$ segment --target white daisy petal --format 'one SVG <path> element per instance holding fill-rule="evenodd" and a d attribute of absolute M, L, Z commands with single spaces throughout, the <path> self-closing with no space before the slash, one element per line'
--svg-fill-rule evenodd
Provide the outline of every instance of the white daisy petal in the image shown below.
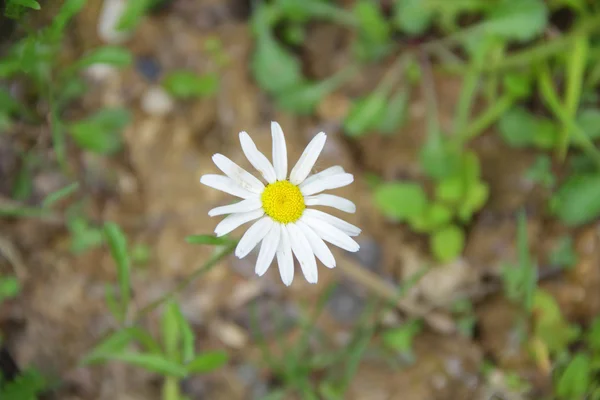
<path fill-rule="evenodd" d="M 313 218 L 322 220 L 339 229 L 345 233 L 349 236 L 357 236 L 361 233 L 361 229 L 339 218 L 319 210 L 311 209 L 305 209 L 304 214 Z"/>
<path fill-rule="evenodd" d="M 219 175 L 213 174 L 206 174 L 201 177 L 200 182 L 205 185 L 224 192 L 232 195 L 238 197 L 246 199 L 247 198 L 255 197 L 257 195 L 243 188 L 239 185 L 232 179 L 226 176 Z"/>
<path fill-rule="evenodd" d="M 345 172 L 341 166 L 334 166 L 326 169 L 318 173 L 312 175 L 305 179 L 299 186 L 301 188 L 319 179 L 334 175 L 342 174 Z"/>
<path fill-rule="evenodd" d="M 241 259 L 251 252 L 266 235 L 270 230 L 274 223 L 272 219 L 268 216 L 260 219 L 251 226 L 242 237 L 235 249 L 235 255 Z"/>
<path fill-rule="evenodd" d="M 333 268 L 337 265 L 334 257 L 332 253 L 328 247 L 324 242 L 319 235 L 318 235 L 307 225 L 301 221 L 297 221 L 296 225 L 303 233 L 307 239 L 316 257 L 328 268 Z"/>
<path fill-rule="evenodd" d="M 358 251 L 361 246 L 345 233 L 339 229 L 320 219 L 319 219 L 304 215 L 300 219 L 310 227 L 324 240 L 347 251 L 354 252 Z"/>
<path fill-rule="evenodd" d="M 290 182 L 297 185 L 304 181 L 311 171 L 324 146 L 327 137 L 324 132 L 320 132 L 315 136 L 307 146 L 296 164 L 290 174 Z"/>
<path fill-rule="evenodd" d="M 261 209 L 243 213 L 238 213 L 229 215 L 222 220 L 217 226 L 214 231 L 217 237 L 222 236 L 231 232 L 240 226 L 246 223 L 259 218 L 263 216 L 265 212 Z"/>
<path fill-rule="evenodd" d="M 273 163 L 276 175 L 276 180 L 285 180 L 287 176 L 287 151 L 285 139 L 281 126 L 275 121 L 271 122 L 272 142 L 272 151 Z"/>
<path fill-rule="evenodd" d="M 294 223 L 290 223 L 285 225 L 284 229 L 287 229 L 290 236 L 290 241 L 293 253 L 298 260 L 306 280 L 310 283 L 317 283 L 318 279 L 318 271 L 315 257 L 310 244 L 301 230 Z"/>
<path fill-rule="evenodd" d="M 224 206 L 217 207 L 212 209 L 207 214 L 212 217 L 220 215 L 237 213 L 253 211 L 262 208 L 262 203 L 259 197 L 255 197 L 246 199 L 236 203 Z"/>
<path fill-rule="evenodd" d="M 259 180 L 225 156 L 217 153 L 212 158 L 214 163 L 219 169 L 243 188 L 254 193 L 260 194 L 264 188 L 264 184 Z"/>
<path fill-rule="evenodd" d="M 314 196 L 309 196 L 305 198 L 305 204 L 308 206 L 329 206 L 348 213 L 356 213 L 356 208 L 355 204 L 351 201 L 342 197 L 328 194 L 319 194 Z"/>
<path fill-rule="evenodd" d="M 254 142 L 246 132 L 242 131 L 239 135 L 240 141 L 244 154 L 257 171 L 259 171 L 268 183 L 273 183 L 276 179 L 276 175 L 273 167 L 269 161 L 257 148 Z"/>
<path fill-rule="evenodd" d="M 338 188 L 346 186 L 353 182 L 354 179 L 352 174 L 346 173 L 342 173 L 344 174 L 339 174 L 320 178 L 308 184 L 301 187 L 301 192 L 306 196 L 312 195 L 321 192 L 325 190 L 329 190 Z"/>
<path fill-rule="evenodd" d="M 262 276 L 267 271 L 270 266 L 272 262 L 279 245 L 281 233 L 281 227 L 279 223 L 273 223 L 270 230 L 264 238 L 260 249 L 255 268 L 255 272 L 258 276 Z"/>
<path fill-rule="evenodd" d="M 287 286 L 291 285 L 294 277 L 294 265 L 289 235 L 287 231 L 284 226 L 280 226 L 280 239 L 278 247 L 276 254 L 280 275 L 283 283 Z"/>

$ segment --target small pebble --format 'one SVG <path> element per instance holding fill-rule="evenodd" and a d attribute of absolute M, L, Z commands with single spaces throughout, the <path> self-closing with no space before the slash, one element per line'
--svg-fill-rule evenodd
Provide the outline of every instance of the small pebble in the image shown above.
<path fill-rule="evenodd" d="M 129 37 L 130 32 L 117 31 L 116 27 L 119 21 L 126 9 L 127 1 L 125 0 L 104 0 L 103 6 L 99 16 L 97 32 L 100 39 L 107 43 L 114 44 L 122 43 L 124 41 Z"/>
<path fill-rule="evenodd" d="M 340 323 L 351 323 L 356 321 L 362 313 L 365 306 L 365 299 L 357 293 L 350 285 L 342 283 L 335 288 L 327 305 L 327 307 L 332 317 Z"/>
<path fill-rule="evenodd" d="M 173 110 L 174 106 L 174 102 L 170 95 L 163 89 L 158 86 L 154 86 L 147 91 L 142 98 L 141 102 L 141 106 L 143 110 L 147 113 L 151 115 L 159 116 L 163 116 L 169 114 Z"/>

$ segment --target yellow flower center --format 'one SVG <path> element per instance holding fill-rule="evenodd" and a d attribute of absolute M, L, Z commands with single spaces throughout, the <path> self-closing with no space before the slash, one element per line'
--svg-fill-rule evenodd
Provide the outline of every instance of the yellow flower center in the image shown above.
<path fill-rule="evenodd" d="M 262 205 L 266 214 L 276 221 L 285 224 L 294 222 L 300 218 L 305 208 L 304 198 L 298 186 L 295 185 L 286 180 L 282 180 L 273 183 L 266 186 L 261 196 Z"/>

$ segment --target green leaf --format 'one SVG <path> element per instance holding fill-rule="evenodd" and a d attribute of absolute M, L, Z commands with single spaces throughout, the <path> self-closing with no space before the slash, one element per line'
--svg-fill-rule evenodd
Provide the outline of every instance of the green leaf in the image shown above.
<path fill-rule="evenodd" d="M 206 352 L 198 356 L 187 364 L 186 368 L 189 373 L 207 373 L 220 368 L 228 362 L 228 356 L 225 352 L 221 351 L 213 351 L 209 352 Z"/>
<path fill-rule="evenodd" d="M 21 114 L 25 114 L 28 112 L 23 105 L 13 98 L 11 94 L 4 88 L 0 87 L 0 110 L 1 110 L 11 115 L 19 113 Z"/>
<path fill-rule="evenodd" d="M 125 318 L 124 313 L 119 304 L 116 298 L 115 293 L 114 286 L 107 284 L 105 286 L 105 302 L 109 310 L 113 316 L 117 321 L 124 322 Z"/>
<path fill-rule="evenodd" d="M 423 214 L 417 217 L 413 217 L 411 220 L 411 228 L 418 232 L 429 232 L 434 231 L 448 224 L 452 218 L 452 210 L 447 206 L 441 203 L 431 203 Z"/>
<path fill-rule="evenodd" d="M 515 107 L 504 114 L 500 119 L 498 123 L 498 127 L 503 138 L 509 145 L 518 148 L 534 146 L 544 149 L 551 149 L 558 143 L 559 131 L 558 127 L 550 120 L 535 117 L 523 108 L 519 107 Z"/>
<path fill-rule="evenodd" d="M 26 7 L 36 10 L 40 10 L 41 8 L 40 4 L 37 1 L 33 0 L 10 0 L 10 3 L 15 4 Z"/>
<path fill-rule="evenodd" d="M 562 236 L 558 241 L 556 245 L 550 253 L 549 257 L 549 261 L 552 266 L 562 267 L 566 269 L 570 269 L 574 267 L 577 262 L 577 255 L 574 250 L 573 245 L 573 241 L 572 237 L 568 236 Z"/>
<path fill-rule="evenodd" d="M 121 306 L 124 315 L 128 307 L 130 296 L 130 262 L 127 247 L 127 239 L 117 224 L 108 221 L 104 226 L 104 233 L 109 246 L 112 257 L 116 264 L 118 273 L 118 281 L 121 300 Z"/>
<path fill-rule="evenodd" d="M 586 342 L 590 349 L 595 352 L 600 354 L 600 315 L 593 320 L 590 326 L 586 336 Z"/>
<path fill-rule="evenodd" d="M 410 320 L 399 327 L 386 330 L 383 334 L 382 338 L 385 345 L 400 352 L 408 352 L 412 350 L 413 340 L 422 330 L 423 323 L 419 320 Z"/>
<path fill-rule="evenodd" d="M 150 0 L 128 0 L 127 5 L 117 24 L 117 29 L 122 32 L 130 31 L 136 28 L 136 27 L 140 22 L 142 18 L 147 11 L 152 5 L 156 1 Z"/>
<path fill-rule="evenodd" d="M 578 226 L 592 221 L 600 217 L 600 175 L 596 174 L 587 174 L 583 175 L 576 175 L 569 177 L 565 183 L 563 183 L 551 200 L 550 207 L 552 213 L 568 226 Z"/>
<path fill-rule="evenodd" d="M 178 314 L 178 307 L 176 303 L 172 301 L 167 303 L 163 312 L 161 325 L 163 341 L 164 341 L 166 357 L 175 362 L 179 359 L 178 352 L 178 346 L 180 338 L 180 334 Z"/>
<path fill-rule="evenodd" d="M 560 376 L 556 388 L 556 394 L 563 399 L 571 399 L 584 398 L 587 393 L 590 386 L 591 373 L 590 368 L 590 358 L 587 354 L 581 353 L 577 353 L 571 360 Z"/>
<path fill-rule="evenodd" d="M 29 199 L 33 191 L 33 179 L 32 175 L 30 162 L 26 159 L 20 169 L 13 184 L 12 191 L 12 197 L 16 200 L 23 201 Z"/>
<path fill-rule="evenodd" d="M 212 235 L 191 235 L 186 237 L 186 242 L 192 244 L 220 245 L 226 245 L 232 243 L 232 239 L 225 236 L 221 237 L 216 237 Z"/>
<path fill-rule="evenodd" d="M 440 133 L 430 135 L 427 141 L 420 151 L 419 157 L 421 166 L 428 176 L 436 180 L 443 180 L 457 173 L 461 165 L 461 156 L 460 149 L 456 148 L 449 140 L 443 137 Z"/>
<path fill-rule="evenodd" d="M 465 237 L 463 230 L 454 225 L 450 225 L 433 233 L 430 240 L 431 251 L 440 262 L 449 262 L 457 258 L 462 252 L 464 247 Z"/>
<path fill-rule="evenodd" d="M 108 358 L 113 354 L 122 352 L 135 338 L 134 332 L 140 328 L 135 327 L 128 328 L 125 328 L 114 333 L 109 336 L 96 345 L 80 362 L 84 365 L 98 363 L 103 361 Z"/>
<path fill-rule="evenodd" d="M 113 108 L 111 109 L 103 109 L 85 120 L 77 121 L 70 126 L 70 131 L 71 135 L 77 144 L 83 149 L 102 154 L 113 154 L 120 150 L 122 146 L 122 141 L 121 132 L 130 121 L 131 117 L 129 110 L 118 108 Z"/>
<path fill-rule="evenodd" d="M 259 86 L 268 93 L 272 94 L 281 93 L 288 89 L 299 85 L 304 81 L 304 77 L 302 76 L 300 63 L 297 58 L 282 47 L 275 39 L 267 26 L 262 26 L 257 38 L 256 47 L 251 60 L 251 71 Z"/>
<path fill-rule="evenodd" d="M 526 98 L 530 96 L 532 91 L 532 81 L 531 76 L 521 73 L 506 73 L 503 78 L 504 89 L 509 93 L 516 99 Z"/>
<path fill-rule="evenodd" d="M 395 183 L 386 183 L 379 186 L 375 190 L 374 197 L 376 205 L 385 216 L 400 222 L 408 220 L 424 213 L 426 209 L 428 202 L 427 196 L 421 186 L 415 183 L 393 182 Z"/>
<path fill-rule="evenodd" d="M 219 77 L 215 74 L 206 74 L 201 76 L 189 71 L 178 71 L 170 73 L 166 76 L 162 84 L 166 91 L 176 97 L 186 99 L 196 97 L 207 97 L 213 95 L 218 91 L 219 85 Z"/>
<path fill-rule="evenodd" d="M 377 126 L 377 129 L 382 133 L 387 134 L 391 134 L 395 133 L 403 126 L 406 121 L 409 97 L 409 92 L 405 87 L 396 93 L 390 100 L 380 121 Z"/>
<path fill-rule="evenodd" d="M 194 343 L 195 340 L 194 333 L 189 323 L 181 311 L 180 307 L 177 307 L 176 314 L 181 332 L 182 344 L 182 361 L 186 363 L 190 362 L 194 357 L 195 354 Z"/>
<path fill-rule="evenodd" d="M 81 9 L 85 4 L 87 0 L 65 0 L 62 4 L 62 6 L 59 11 L 53 19 L 52 25 L 49 28 L 49 37 L 51 41 L 58 40 L 63 35 L 65 28 L 67 24 Z"/>
<path fill-rule="evenodd" d="M 490 12 L 486 21 L 482 23 L 481 28 L 485 34 L 497 35 L 505 39 L 525 42 L 533 39 L 544 31 L 548 22 L 548 17 L 549 13 L 546 5 L 543 0 L 522 0 L 515 2 L 512 0 L 503 0 L 489 8 Z"/>
<path fill-rule="evenodd" d="M 355 101 L 352 107 L 343 122 L 345 132 L 348 136 L 357 137 L 364 135 L 370 130 L 375 129 L 380 122 L 384 118 L 386 111 L 387 101 L 386 97 L 381 95 L 376 92 L 374 92 L 366 97 Z"/>
<path fill-rule="evenodd" d="M 395 26 L 403 32 L 414 36 L 422 34 L 428 30 L 432 23 L 435 13 L 433 8 L 428 7 L 427 2 L 420 0 L 396 0 L 394 3 L 394 14 L 393 19 Z"/>
<path fill-rule="evenodd" d="M 42 208 L 50 208 L 56 203 L 65 198 L 76 192 L 79 188 L 79 182 L 74 182 L 48 195 L 42 202 Z"/>
<path fill-rule="evenodd" d="M 129 352 L 122 352 L 124 353 L 111 354 L 109 358 L 118 361 L 122 361 L 135 366 L 143 368 L 149 371 L 158 373 L 162 375 L 172 376 L 182 378 L 186 377 L 188 372 L 185 367 L 182 366 L 177 363 L 171 361 L 158 354 L 148 354 Z"/>
<path fill-rule="evenodd" d="M 578 113 L 577 120 L 578 125 L 591 140 L 595 140 L 600 138 L 600 110 L 593 108 L 588 108 L 582 110 Z M 571 136 L 575 142 L 575 138 L 572 134 Z"/>
<path fill-rule="evenodd" d="M 354 3 L 353 13 L 358 22 L 361 35 L 365 38 L 367 42 L 375 44 L 385 43 L 389 39 L 391 30 L 377 3 L 369 0 L 360 0 Z"/>
<path fill-rule="evenodd" d="M 81 58 L 74 66 L 78 69 L 82 69 L 95 64 L 104 64 L 119 67 L 125 67 L 131 65 L 133 60 L 133 56 L 129 50 L 123 47 L 115 46 L 105 46 L 94 49 L 91 53 Z"/>
<path fill-rule="evenodd" d="M 0 277 L 0 305 L 4 300 L 12 298 L 17 296 L 21 289 L 20 283 L 16 277 Z"/>
<path fill-rule="evenodd" d="M 79 216 L 70 216 L 67 221 L 67 225 L 68 229 L 71 234 L 71 251 L 76 254 L 80 254 L 92 248 L 100 246 L 103 242 L 104 238 L 101 229 L 90 225 L 88 221 L 84 218 Z"/>
<path fill-rule="evenodd" d="M 354 69 L 344 69 L 322 81 L 314 82 L 304 82 L 292 88 L 281 93 L 277 97 L 277 102 L 281 108 L 301 115 L 313 113 L 315 109 L 324 97 L 336 90 L 354 74 Z"/>
<path fill-rule="evenodd" d="M 463 197 L 465 190 L 465 186 L 463 181 L 460 175 L 455 175 L 446 178 L 440 181 L 436 186 L 435 191 L 435 195 L 437 199 L 443 202 L 450 204 L 457 204 Z"/>
<path fill-rule="evenodd" d="M 465 223 L 469 221 L 474 213 L 482 208 L 489 196 L 489 186 L 483 182 L 477 182 L 469 186 L 467 190 L 466 195 L 459 207 L 458 212 L 459 218 Z"/>
<path fill-rule="evenodd" d="M 558 355 L 568 349 L 569 344 L 578 338 L 580 330 L 576 325 L 572 325 L 564 318 L 558 305 L 553 296 L 549 293 L 538 288 L 533 295 L 533 308 L 535 317 L 534 322 L 534 334 L 544 342 L 551 355 Z"/>

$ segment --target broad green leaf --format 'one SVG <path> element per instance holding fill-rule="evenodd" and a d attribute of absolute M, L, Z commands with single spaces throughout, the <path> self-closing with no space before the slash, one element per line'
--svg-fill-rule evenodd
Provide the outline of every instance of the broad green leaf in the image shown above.
<path fill-rule="evenodd" d="M 575 175 L 568 178 L 566 182 L 562 184 L 551 200 L 550 206 L 552 213 L 568 226 L 578 226 L 596 220 L 600 215 L 600 174 L 586 174 L 584 175 Z"/>
<path fill-rule="evenodd" d="M 162 336 L 164 343 L 166 357 L 173 361 L 177 361 L 180 357 L 178 355 L 178 346 L 180 338 L 180 333 L 178 315 L 178 307 L 176 303 L 170 300 L 166 305 L 162 315 L 161 327 L 162 331 Z"/>
<path fill-rule="evenodd" d="M 556 355 L 560 354 L 568 348 L 569 344 L 578 338 L 580 330 L 576 325 L 572 325 L 564 318 L 556 301 L 552 295 L 540 289 L 535 291 L 533 299 L 533 308 L 535 317 L 534 332 L 535 336 L 541 339 L 547 347 L 551 355 Z"/>
<path fill-rule="evenodd" d="M 420 165 L 426 174 L 430 177 L 436 180 L 443 180 L 455 174 L 459 171 L 461 164 L 461 156 L 460 149 L 456 148 L 450 141 L 439 134 L 431 134 L 421 150 L 419 156 Z"/>
<path fill-rule="evenodd" d="M 33 0 L 9 0 L 10 3 L 15 4 L 26 7 L 36 10 L 40 10 L 41 9 L 40 5 L 37 1 Z"/>
<path fill-rule="evenodd" d="M 391 134 L 395 133 L 403 126 L 406 121 L 409 97 L 409 89 L 403 88 L 396 93 L 390 100 L 380 121 L 377 126 L 377 129 L 384 134 Z"/>
<path fill-rule="evenodd" d="M 262 32 L 258 34 L 255 51 L 253 53 L 250 66 L 254 77 L 260 87 L 268 93 L 273 94 L 281 93 L 293 87 L 300 85 L 304 80 L 301 71 L 301 66 L 299 60 L 280 45 L 275 39 L 270 31 L 265 28 Z"/>
<path fill-rule="evenodd" d="M 580 111 L 577 117 L 577 123 L 578 125 L 590 139 L 595 140 L 600 138 L 600 111 L 596 108 L 587 108 Z M 575 140 L 574 135 L 570 135 L 572 136 L 574 142 Z"/>
<path fill-rule="evenodd" d="M 435 192 L 436 198 L 441 201 L 450 204 L 456 204 L 463 198 L 465 190 L 465 186 L 463 181 L 459 175 L 455 175 L 449 177 L 442 180 L 436 185 Z"/>
<path fill-rule="evenodd" d="M 424 191 L 420 185 L 413 183 L 393 182 L 395 183 L 386 183 L 379 186 L 375 189 L 374 196 L 376 205 L 385 216 L 400 222 L 409 220 L 424 213 L 428 204 L 428 200 Z"/>
<path fill-rule="evenodd" d="M 549 13 L 546 5 L 543 0 L 520 0 L 516 2 L 512 0 L 503 0 L 489 8 L 490 12 L 486 21 L 482 23 L 481 28 L 485 34 L 497 35 L 505 39 L 525 42 L 533 39 L 544 31 L 548 22 Z"/>
<path fill-rule="evenodd" d="M 344 129 L 347 135 L 353 137 L 358 137 L 363 135 L 376 128 L 385 115 L 386 111 L 387 101 L 386 97 L 381 95 L 376 92 L 374 92 L 367 97 L 357 100 L 353 105 L 344 120 Z"/>
<path fill-rule="evenodd" d="M 0 277 L 0 305 L 4 300 L 12 298 L 18 295 L 21 289 L 20 283 L 16 277 Z"/>
<path fill-rule="evenodd" d="M 220 368 L 228 362 L 228 356 L 225 352 L 221 351 L 212 351 L 208 352 L 205 352 L 195 358 L 187 364 L 186 368 L 189 373 L 207 373 Z"/>
<path fill-rule="evenodd" d="M 177 363 L 171 361 L 158 354 L 148 354 L 129 352 L 122 352 L 124 353 L 111 354 L 109 358 L 113 360 L 120 361 L 145 369 L 149 371 L 158 373 L 162 375 L 172 376 L 182 378 L 186 377 L 188 372 L 185 367 L 182 366 Z"/>
<path fill-rule="evenodd" d="M 42 202 L 42 207 L 49 208 L 56 203 L 61 200 L 69 196 L 75 192 L 79 189 L 79 182 L 74 182 L 48 195 Z"/>
<path fill-rule="evenodd" d="M 360 33 L 365 39 L 369 43 L 377 44 L 386 42 L 390 36 L 391 29 L 381 11 L 378 3 L 367 0 L 360 0 L 354 3 L 353 13 L 359 24 Z"/>
<path fill-rule="evenodd" d="M 430 28 L 435 14 L 435 8 L 429 7 L 426 1 L 420 0 L 395 0 L 394 5 L 394 13 L 393 20 L 396 27 L 405 33 L 416 36 L 422 34 Z"/>
<path fill-rule="evenodd" d="M 136 337 L 134 332 L 140 328 L 135 327 L 128 327 L 120 330 L 110 335 L 99 343 L 85 356 L 81 362 L 83 365 L 97 363 L 101 362 L 113 354 L 122 352 Z"/>
<path fill-rule="evenodd" d="M 503 138 L 509 145 L 519 148 L 534 146 L 544 149 L 552 149 L 558 141 L 559 133 L 558 127 L 551 121 L 547 119 L 535 117 L 523 108 L 519 107 L 515 107 L 504 114 L 500 119 L 498 123 L 498 127 Z"/>
<path fill-rule="evenodd" d="M 452 218 L 452 210 L 447 206 L 441 203 L 431 203 L 423 214 L 416 217 L 411 218 L 411 228 L 418 232 L 429 232 L 434 231 L 448 224 Z"/>
<path fill-rule="evenodd" d="M 75 64 L 76 68 L 81 69 L 97 64 L 104 64 L 119 67 L 125 67 L 131 65 L 133 60 L 133 56 L 129 50 L 123 47 L 117 46 L 105 46 L 94 49 L 91 53 L 84 56 Z"/>
<path fill-rule="evenodd" d="M 466 194 L 461 203 L 458 210 L 458 217 L 465 223 L 469 221 L 474 213 L 483 207 L 489 197 L 489 186 L 483 182 L 477 182 L 468 186 Z"/>
<path fill-rule="evenodd" d="M 420 320 L 410 320 L 399 327 L 386 330 L 383 334 L 382 338 L 384 343 L 389 347 L 400 352 L 406 352 L 411 351 L 414 338 L 421 332 L 423 324 Z"/>
<path fill-rule="evenodd" d="M 503 78 L 504 89 L 509 93 L 515 98 L 518 99 L 525 98 L 529 97 L 532 91 L 532 80 L 530 76 L 526 74 L 520 73 L 506 73 Z"/>
<path fill-rule="evenodd" d="M 591 362 L 590 357 L 584 353 L 577 353 L 570 361 L 558 379 L 556 387 L 556 394 L 562 399 L 568 400 L 573 399 L 583 399 L 588 392 L 590 386 L 591 372 L 590 364 Z"/>
<path fill-rule="evenodd" d="M 219 77 L 215 74 L 209 74 L 201 75 L 188 71 L 177 71 L 171 73 L 166 76 L 162 84 L 166 91 L 176 97 L 181 98 L 205 97 L 213 95 L 218 91 L 219 85 Z"/>
<path fill-rule="evenodd" d="M 71 135 L 77 144 L 83 149 L 102 154 L 113 154 L 120 150 L 122 146 L 122 141 L 121 132 L 130 121 L 131 117 L 129 110 L 118 108 L 104 109 L 84 120 L 78 121 L 69 126 Z"/>
<path fill-rule="evenodd" d="M 433 233 L 430 239 L 431 250 L 435 257 L 441 262 L 449 262 L 457 258 L 462 252 L 464 247 L 465 237 L 463 230 L 457 226 L 451 225 L 440 229 Z"/>
<path fill-rule="evenodd" d="M 186 237 L 186 242 L 192 244 L 220 245 L 226 245 L 231 243 L 232 239 L 225 236 L 221 237 L 217 237 L 212 235 L 191 235 Z"/>
<path fill-rule="evenodd" d="M 121 306 L 124 313 L 125 313 L 129 305 L 130 293 L 130 262 L 127 247 L 127 239 L 117 224 L 108 221 L 104 226 L 104 233 L 109 246 L 112 257 L 115 262 L 117 267 L 119 288 L 121 299 Z"/>

